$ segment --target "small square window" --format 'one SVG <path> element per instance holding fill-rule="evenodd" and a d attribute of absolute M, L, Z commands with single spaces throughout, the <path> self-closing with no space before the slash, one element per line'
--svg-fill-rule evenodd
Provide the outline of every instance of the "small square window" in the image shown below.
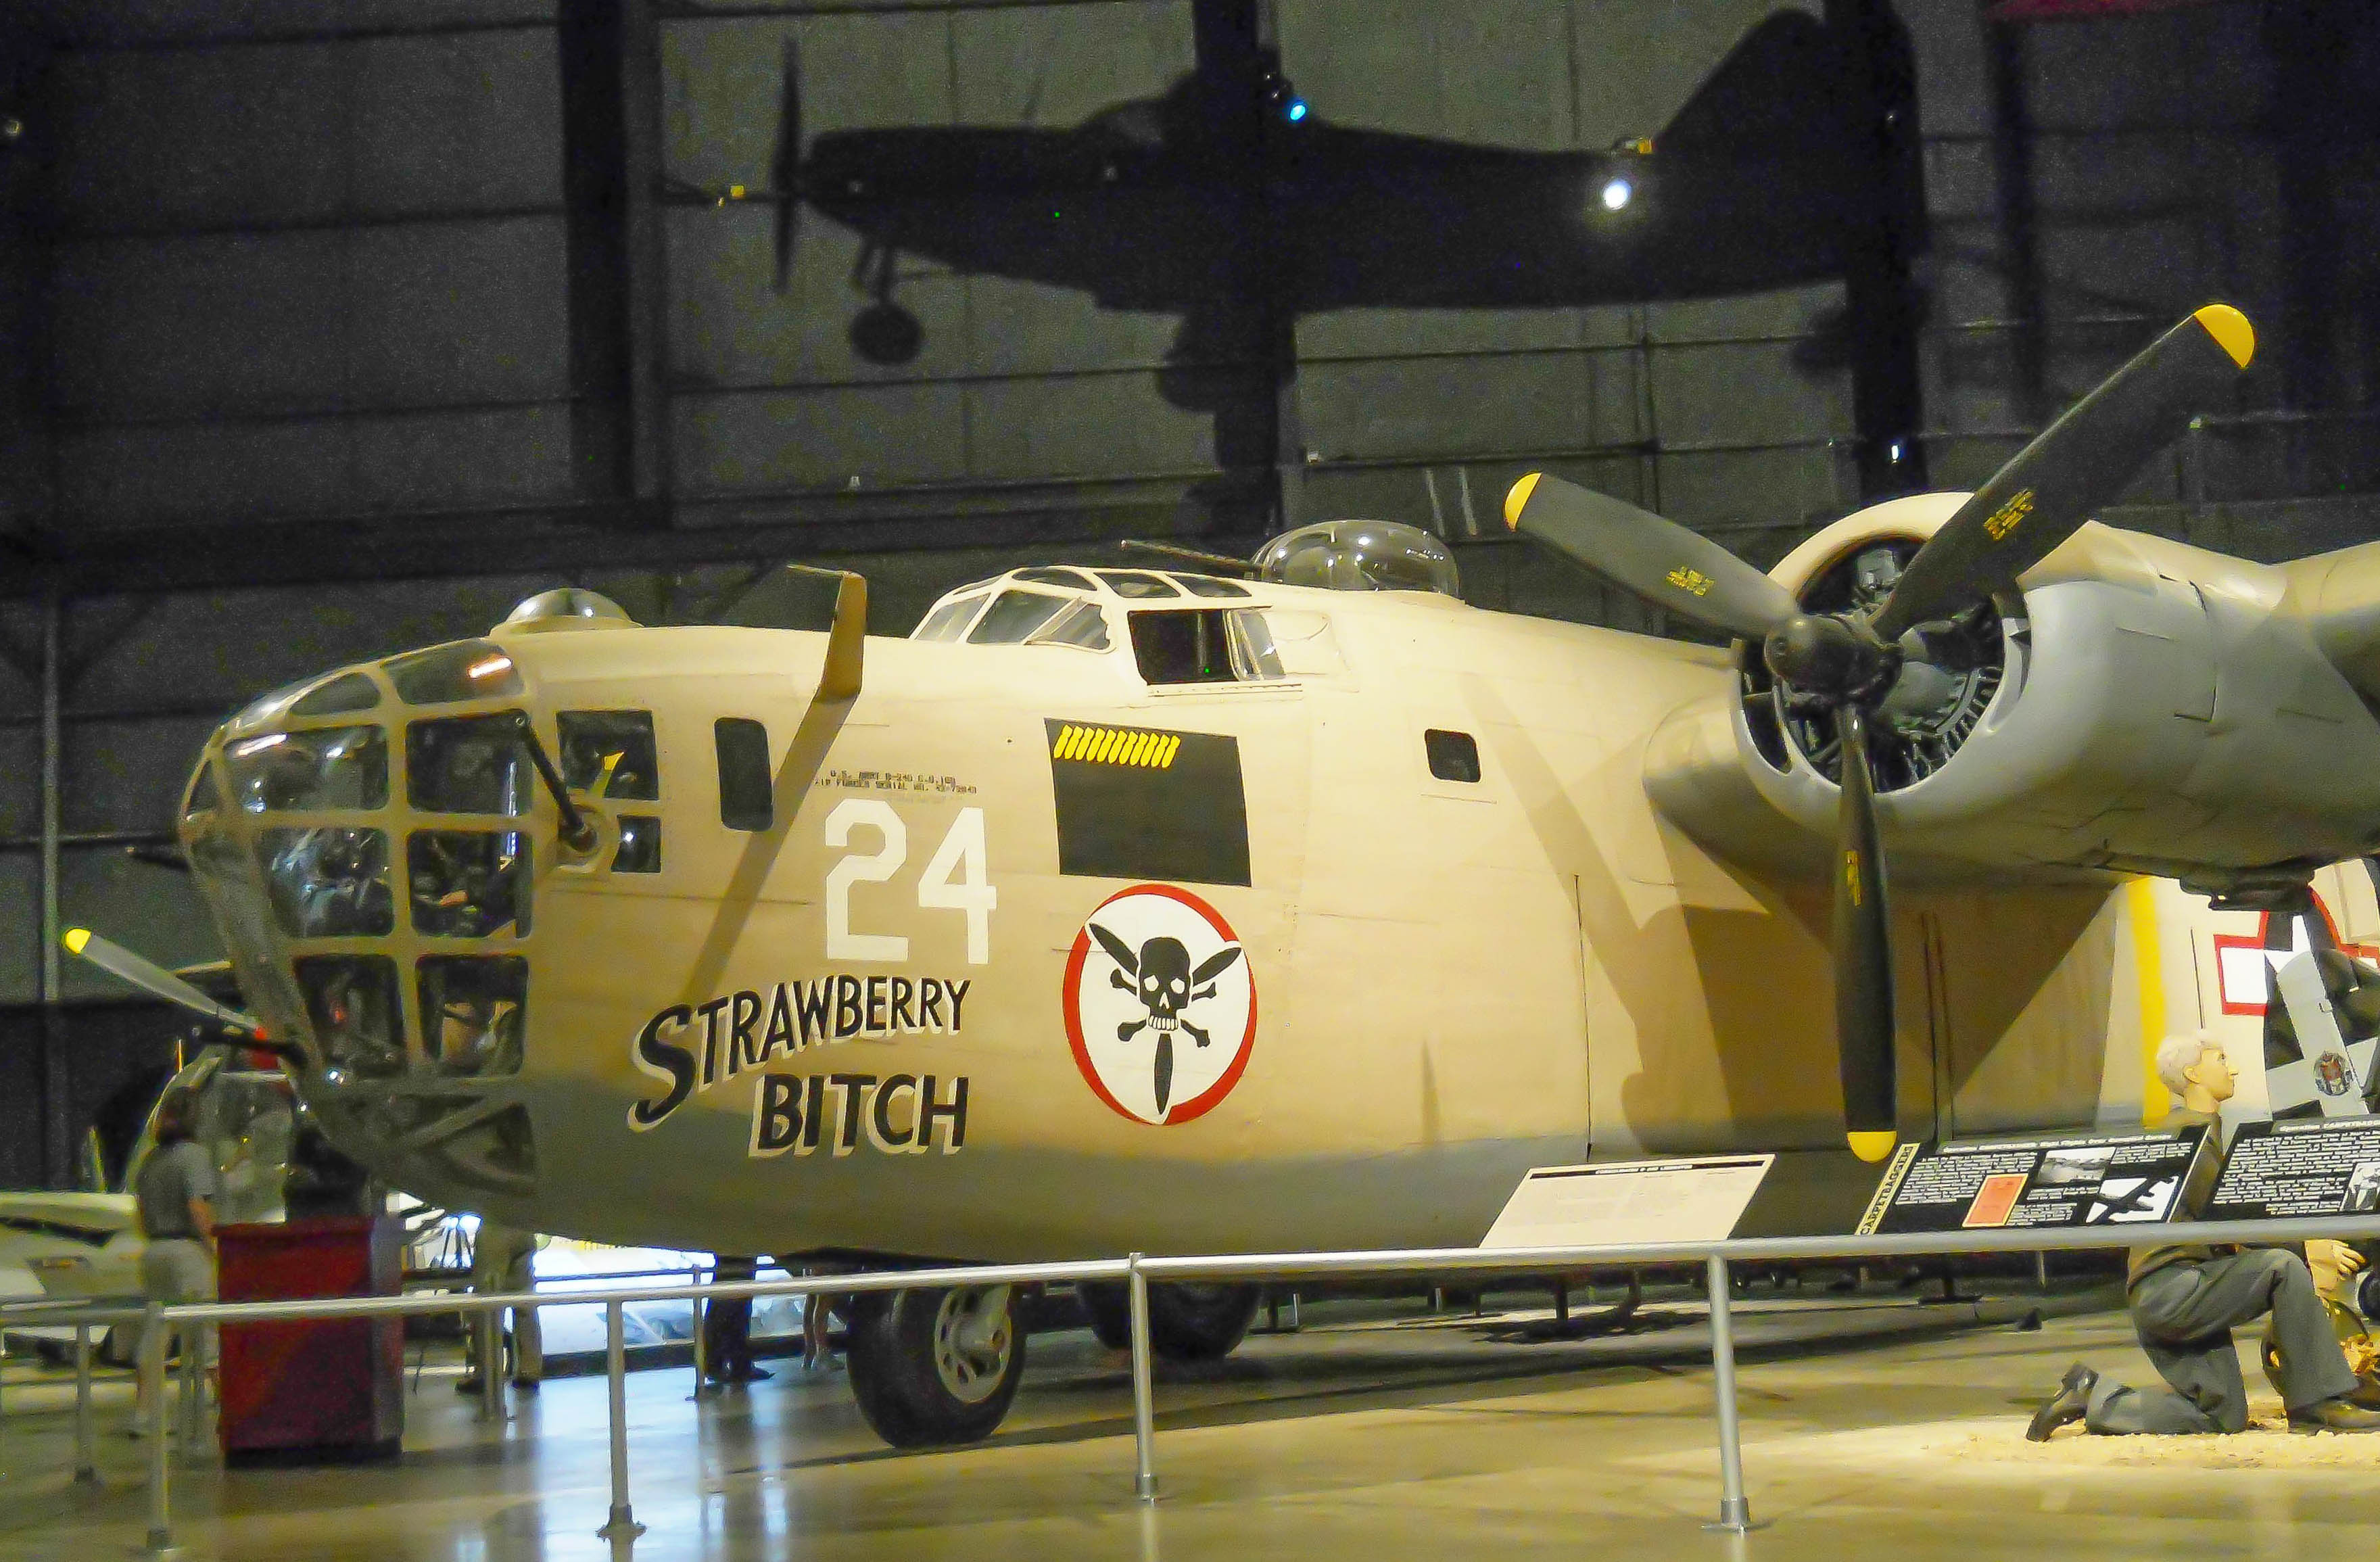
<path fill-rule="evenodd" d="M 614 873 L 657 873 L 660 870 L 662 856 L 662 822 L 658 817 L 623 814 L 618 818 L 619 842 L 612 865 Z"/>
<path fill-rule="evenodd" d="M 642 711 L 560 712 L 557 716 L 561 767 L 567 788 L 601 799 L 650 801 L 659 799 L 657 752 L 651 714 Z"/>
<path fill-rule="evenodd" d="M 1478 783 L 1483 775 L 1475 739 L 1468 733 L 1429 728 L 1425 733 L 1425 746 L 1431 774 L 1439 779 L 1465 783 Z"/>
<path fill-rule="evenodd" d="M 769 744 L 765 725 L 747 718 L 722 717 L 715 722 L 715 739 L 719 774 L 721 820 L 727 828 L 756 832 L 768 830 L 773 823 L 773 782 L 769 761 Z"/>

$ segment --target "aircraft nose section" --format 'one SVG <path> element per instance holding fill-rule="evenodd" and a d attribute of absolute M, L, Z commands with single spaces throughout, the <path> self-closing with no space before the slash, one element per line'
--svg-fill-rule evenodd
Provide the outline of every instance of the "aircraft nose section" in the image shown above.
<path fill-rule="evenodd" d="M 298 1083 L 341 1145 L 393 1180 L 451 1199 L 481 1192 L 525 1193 L 533 1188 L 537 1155 L 520 1082 L 532 972 L 537 857 L 556 852 L 561 819 L 540 784 L 539 738 L 528 681 L 504 645 L 464 641 L 312 678 L 252 702 L 212 738 L 186 790 L 181 836 L 198 885 L 222 931 L 250 1007 L 299 1054 Z"/>

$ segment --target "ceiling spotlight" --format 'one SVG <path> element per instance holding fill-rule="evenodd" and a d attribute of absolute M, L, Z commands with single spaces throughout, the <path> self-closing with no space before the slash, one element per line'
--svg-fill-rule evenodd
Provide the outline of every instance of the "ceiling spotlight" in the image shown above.
<path fill-rule="evenodd" d="M 1302 122 L 1308 113 L 1308 106 L 1304 100 L 1293 98 L 1286 106 L 1285 113 L 1287 120 L 1291 123 Z"/>
<path fill-rule="evenodd" d="M 1625 177 L 1613 177 L 1601 188 L 1600 201 L 1605 210 L 1616 213 L 1625 208 L 1631 201 L 1633 192 L 1633 185 Z"/>

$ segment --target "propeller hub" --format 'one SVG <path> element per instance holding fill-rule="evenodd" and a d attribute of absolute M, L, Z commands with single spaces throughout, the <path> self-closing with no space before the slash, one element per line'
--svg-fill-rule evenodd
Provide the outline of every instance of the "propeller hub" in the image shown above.
<path fill-rule="evenodd" d="M 1858 700 L 1889 687 L 1900 665 L 1900 650 L 1880 641 L 1863 620 L 1834 615 L 1796 614 L 1770 632 L 1763 644 L 1763 657 L 1775 677 L 1796 689 L 1838 700 Z"/>

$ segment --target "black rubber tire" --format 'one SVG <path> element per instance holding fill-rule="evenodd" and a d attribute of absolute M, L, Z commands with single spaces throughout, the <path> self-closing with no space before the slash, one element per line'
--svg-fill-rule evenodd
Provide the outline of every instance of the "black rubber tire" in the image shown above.
<path fill-rule="evenodd" d="M 1251 1284 L 1156 1283 L 1149 1287 L 1149 1343 L 1154 1355 L 1168 1361 L 1193 1362 L 1218 1360 L 1232 1353 L 1254 1321 L 1259 1300 L 1258 1287 Z M 1129 1302 L 1125 1286 L 1114 1283 L 1083 1283 L 1076 1287 L 1094 1335 L 1109 1348 L 1129 1348 Z"/>
<path fill-rule="evenodd" d="M 1076 1293 L 1091 1331 L 1101 1345 L 1111 1350 L 1128 1349 L 1130 1343 L 1129 1302 L 1126 1285 L 1114 1283 L 1077 1282 Z"/>
<path fill-rule="evenodd" d="M 945 1379 L 941 1335 L 949 1325 L 944 1304 L 959 1294 L 947 1289 L 919 1289 L 856 1296 L 847 1337 L 846 1361 L 854 1392 L 867 1423 L 891 1446 L 905 1448 L 944 1446 L 978 1441 L 991 1434 L 1002 1422 L 1014 1397 L 1024 1365 L 1026 1336 L 1015 1322 L 1014 1292 L 1010 1292 L 999 1335 L 1003 1348 L 991 1373 L 974 1381 L 975 1397 L 968 1397 Z"/>
<path fill-rule="evenodd" d="M 1172 1361 L 1207 1361 L 1227 1357 L 1243 1339 L 1257 1315 L 1260 1289 L 1253 1284 L 1186 1282 L 1152 1287 L 1150 1300 L 1151 1348 L 1161 1357 Z"/>

